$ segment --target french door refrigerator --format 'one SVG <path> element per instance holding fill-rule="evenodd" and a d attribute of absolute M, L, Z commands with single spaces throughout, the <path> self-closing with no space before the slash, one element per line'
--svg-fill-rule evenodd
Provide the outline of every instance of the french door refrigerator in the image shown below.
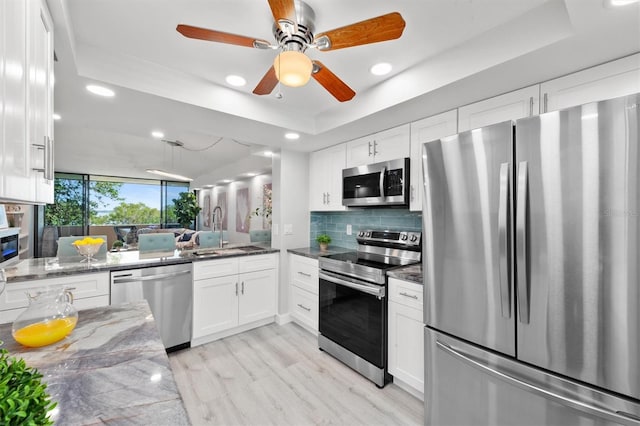
<path fill-rule="evenodd" d="M 640 424 L 640 209 L 639 144 L 640 94 L 488 126 L 423 144 L 424 188 L 425 194 L 423 256 L 425 303 L 425 424 L 432 425 L 575 425 Z"/>

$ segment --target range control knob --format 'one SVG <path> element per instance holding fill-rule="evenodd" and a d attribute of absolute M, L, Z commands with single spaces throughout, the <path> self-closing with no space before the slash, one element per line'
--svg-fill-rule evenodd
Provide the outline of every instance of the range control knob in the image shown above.
<path fill-rule="evenodd" d="M 401 240 L 404 241 L 406 241 L 408 238 L 407 234 L 402 234 L 401 236 Z"/>
<path fill-rule="evenodd" d="M 417 235 L 413 234 L 412 236 L 411 234 L 410 241 L 413 242 L 417 241 L 418 238 Z"/>
<path fill-rule="evenodd" d="M 363 237 L 364 235 L 364 231 L 359 231 L 358 235 L 359 237 Z"/>
<path fill-rule="evenodd" d="M 369 238 L 371 236 L 371 232 L 366 232 L 365 237 Z"/>

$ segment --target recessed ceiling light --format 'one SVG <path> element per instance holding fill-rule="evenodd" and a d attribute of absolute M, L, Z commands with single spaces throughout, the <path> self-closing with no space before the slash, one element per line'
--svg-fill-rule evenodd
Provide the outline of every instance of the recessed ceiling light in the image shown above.
<path fill-rule="evenodd" d="M 265 151 L 264 154 L 264 156 L 268 157 L 272 157 L 273 156 L 273 152 L 269 151 Z"/>
<path fill-rule="evenodd" d="M 115 93 L 114 91 L 105 87 L 96 85 L 87 85 L 86 88 L 88 91 L 94 94 L 105 97 L 112 97 L 116 94 Z"/>
<path fill-rule="evenodd" d="M 149 173 L 158 175 L 174 179 L 182 181 L 193 181 L 193 179 L 185 176 L 156 169 L 147 169 L 145 170 Z"/>
<path fill-rule="evenodd" d="M 285 134 L 285 138 L 289 140 L 296 140 L 300 138 L 300 135 L 297 133 L 293 132 L 289 132 Z"/>
<path fill-rule="evenodd" d="M 60 120 L 61 118 L 61 116 L 59 114 L 55 113 L 52 116 L 52 118 L 55 120 Z"/>
<path fill-rule="evenodd" d="M 249 172 L 245 174 L 248 176 L 251 177 L 257 176 L 257 173 L 253 172 Z"/>
<path fill-rule="evenodd" d="M 227 183 L 229 183 L 234 182 L 230 179 L 224 179 L 220 182 Z"/>
<path fill-rule="evenodd" d="M 374 65 L 370 68 L 370 72 L 374 75 L 380 76 L 388 74 L 391 70 L 392 68 L 391 64 L 387 63 L 379 63 Z"/>
<path fill-rule="evenodd" d="M 605 0 L 605 5 L 608 5 L 616 7 L 619 6 L 625 6 L 631 4 L 636 3 L 640 0 Z"/>
<path fill-rule="evenodd" d="M 152 137 L 157 138 L 155 139 L 160 139 L 164 137 L 165 136 L 163 132 L 159 131 L 152 131 L 151 133 Z"/>
<path fill-rule="evenodd" d="M 243 77 L 236 75 L 228 75 L 225 80 L 230 85 L 238 87 L 246 85 L 246 81 Z"/>

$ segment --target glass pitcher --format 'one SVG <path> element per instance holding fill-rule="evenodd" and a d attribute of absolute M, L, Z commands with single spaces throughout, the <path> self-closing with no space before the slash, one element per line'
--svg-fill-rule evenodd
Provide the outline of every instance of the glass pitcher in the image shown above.
<path fill-rule="evenodd" d="M 40 347 L 52 344 L 63 339 L 72 332 L 76 325 L 78 318 L 78 313 L 73 304 L 73 296 L 70 290 L 63 287 L 57 287 L 39 291 L 33 295 L 28 292 L 29 306 L 13 323 L 12 330 L 12 335 L 17 342 L 28 347 Z"/>

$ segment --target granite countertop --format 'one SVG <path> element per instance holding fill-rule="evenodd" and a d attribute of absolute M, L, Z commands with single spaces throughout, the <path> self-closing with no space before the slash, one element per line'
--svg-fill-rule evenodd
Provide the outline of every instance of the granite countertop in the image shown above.
<path fill-rule="evenodd" d="M 387 276 L 415 283 L 422 285 L 423 281 L 422 265 L 423 264 L 419 263 L 394 269 L 387 272 Z"/>
<path fill-rule="evenodd" d="M 138 303 L 98 308 L 80 311 L 78 324 L 73 332 L 66 338 L 52 345 L 40 348 L 26 348 L 15 342 L 11 335 L 11 324 L 0 324 L 0 338 L 5 342 L 3 346 L 11 355 L 23 358 L 27 364 L 39 370 L 48 386 L 47 391 L 58 404 L 51 417 L 58 424 L 69 425 L 104 424 L 189 425 L 189 420 L 171 370 L 168 359 L 147 302 Z"/>
<path fill-rule="evenodd" d="M 64 262 L 55 257 L 26 259 L 12 266 L 5 268 L 7 282 L 12 282 L 51 278 L 56 276 L 73 275 L 81 273 L 88 273 L 123 270 L 144 267 L 160 266 L 231 257 L 276 253 L 280 251 L 260 244 L 237 244 L 228 246 L 221 250 L 229 249 L 228 253 L 211 256 L 199 256 L 195 254 L 200 250 L 210 251 L 215 249 L 176 250 L 172 252 L 158 253 L 141 253 L 137 251 L 108 252 L 105 259 L 92 260 L 90 263 L 77 261 Z M 262 249 L 253 250 L 242 253 L 232 249 L 245 246 L 258 247 Z"/>
<path fill-rule="evenodd" d="M 308 247 L 288 249 L 288 252 L 294 254 L 315 259 L 317 259 L 320 257 L 329 255 L 354 251 L 354 249 L 349 249 L 335 246 L 331 246 L 328 250 L 322 251 L 317 247 Z"/>

